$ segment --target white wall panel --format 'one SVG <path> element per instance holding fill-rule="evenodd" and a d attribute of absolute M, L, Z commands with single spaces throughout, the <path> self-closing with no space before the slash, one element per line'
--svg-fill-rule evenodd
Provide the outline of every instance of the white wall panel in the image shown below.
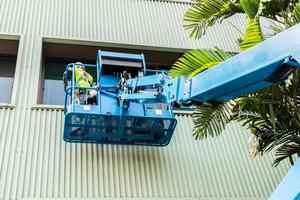
<path fill-rule="evenodd" d="M 186 49 L 218 46 L 231 51 L 238 51 L 239 49 L 235 41 L 241 34 L 231 25 L 225 21 L 223 26 L 218 25 L 214 28 L 208 31 L 207 35 L 198 41 L 188 39 L 188 31 L 183 31 L 183 14 L 190 5 L 189 3 L 163 1 L 143 0 L 41 0 L 28 0 L 24 1 L 20 0 L 0 0 L 0 32 L 6 33 L 25 34 L 33 34 L 45 36 L 80 39 L 85 40 L 95 40 L 101 42 L 114 42 L 140 45 Z M 245 20 L 243 16 L 236 16 L 230 20 L 232 24 L 242 29 L 245 27 Z"/>
<path fill-rule="evenodd" d="M 178 127 L 170 144 L 165 148 L 130 146 L 83 144 L 75 144 L 65 143 L 62 138 L 63 118 L 62 110 L 35 109 L 27 111 L 25 120 L 22 114 L 18 117 L 13 109 L 3 108 L 0 112 L 1 125 L 0 144 L 0 199 L 43 198 L 133 198 L 201 198 L 220 199 L 224 198 L 247 199 L 266 199 L 274 189 L 286 172 L 289 166 L 286 162 L 275 168 L 270 167 L 273 157 L 270 155 L 252 160 L 247 154 L 247 148 L 248 132 L 241 130 L 237 124 L 233 123 L 227 127 L 222 136 L 201 141 L 195 141 L 191 135 L 192 123 L 190 116 L 185 114 L 177 115 Z M 10 123 L 10 119 L 16 119 L 15 123 Z"/>

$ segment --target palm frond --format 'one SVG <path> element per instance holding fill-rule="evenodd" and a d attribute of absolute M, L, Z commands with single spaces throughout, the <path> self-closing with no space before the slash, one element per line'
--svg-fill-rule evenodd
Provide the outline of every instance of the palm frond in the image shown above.
<path fill-rule="evenodd" d="M 299 23 L 300 23 L 300 2 L 298 2 L 295 6 L 292 13 L 290 18 L 286 24 L 287 28 L 295 25 Z"/>
<path fill-rule="evenodd" d="M 259 22 L 259 18 L 255 18 L 253 19 L 249 19 L 248 25 L 246 31 L 244 38 L 241 40 L 240 45 L 241 50 L 244 51 L 258 44 L 263 41 L 263 37 L 261 27 Z"/>
<path fill-rule="evenodd" d="M 243 127 L 245 127 L 252 132 L 256 142 L 254 144 L 251 150 L 252 155 L 254 156 L 258 153 L 268 152 L 272 150 L 276 151 L 276 158 L 274 166 L 277 166 L 280 161 L 284 159 L 289 158 L 298 151 L 296 146 L 294 144 L 292 138 L 296 137 L 300 137 L 300 110 L 298 106 L 298 97 L 300 97 L 299 77 L 296 71 L 289 80 L 290 84 L 282 83 L 246 96 L 240 98 L 235 101 L 236 105 L 233 107 L 232 112 L 233 119 L 241 122 Z"/>
<path fill-rule="evenodd" d="M 225 129 L 225 125 L 229 122 L 231 118 L 231 114 L 232 102 L 226 102 L 228 103 L 223 103 L 218 105 L 214 105 L 210 103 L 205 103 L 197 108 L 194 112 L 192 116 L 193 121 L 195 125 L 193 130 L 193 134 L 196 140 L 197 139 L 201 139 L 205 138 L 209 136 L 215 136 L 220 135 L 221 132 Z"/>
<path fill-rule="evenodd" d="M 216 49 L 204 49 L 192 50 L 187 52 L 174 64 L 169 73 L 169 75 L 173 77 L 184 76 L 192 77 L 201 72 L 212 67 L 221 62 L 233 56 L 235 54 L 226 52 L 218 48 L 214 48 Z"/>
<path fill-rule="evenodd" d="M 263 0 L 265 1 L 261 1 L 263 8 L 261 15 L 262 16 L 271 19 L 275 21 L 283 24 L 287 22 L 286 21 L 290 16 L 290 12 L 294 10 L 295 6 L 300 2 L 297 0 Z"/>
<path fill-rule="evenodd" d="M 275 155 L 276 157 L 276 158 L 273 163 L 274 166 L 276 166 L 283 160 L 289 158 L 289 159 L 292 165 L 293 163 L 293 156 L 295 156 L 296 154 L 297 158 L 300 154 L 300 135 L 290 135 L 285 143 L 280 146 L 277 150 Z"/>
<path fill-rule="evenodd" d="M 196 3 L 191 6 L 185 14 L 184 18 L 184 21 L 188 23 L 183 27 L 187 30 L 191 30 L 190 37 L 195 39 L 199 39 L 200 37 L 204 35 L 207 28 L 213 25 L 217 22 L 221 22 L 222 20 L 242 11 L 242 9 L 237 5 L 239 4 L 235 4 L 230 0 L 198 0 Z"/>
<path fill-rule="evenodd" d="M 274 166 L 277 166 L 283 159 L 289 159 L 292 163 L 294 155 L 300 155 L 300 70 L 294 73 L 286 82 L 248 95 L 235 100 L 234 104 L 230 103 L 225 103 L 217 105 L 206 103 L 196 109 L 193 115 L 194 129 L 193 134 L 197 140 L 211 136 L 219 135 L 229 121 L 234 120 L 241 122 L 242 126 L 250 130 L 255 141 L 251 152 L 253 156 L 259 153 L 263 154 L 270 151 L 275 151 L 276 155 Z M 193 5 L 186 13 L 184 19 L 187 24 L 183 27 L 191 31 L 190 37 L 197 39 L 204 35 L 207 29 L 217 23 L 237 13 L 246 13 L 248 22 L 245 35 L 239 42 L 240 46 L 243 51 L 256 45 L 265 39 L 260 26 L 260 17 L 265 17 L 271 19 L 275 22 L 272 28 L 275 33 L 283 30 L 300 22 L 300 0 L 239 0 L 235 1 L 229 0 L 197 0 Z M 197 50 L 189 51 L 175 63 L 170 73 L 174 77 L 183 75 L 190 77 L 194 76 L 214 66 L 232 56 L 233 55 L 220 50 L 209 50 L 203 49 Z"/>
<path fill-rule="evenodd" d="M 253 19 L 257 17 L 260 6 L 260 0 L 240 0 L 240 5 L 244 11 L 250 19 Z"/>

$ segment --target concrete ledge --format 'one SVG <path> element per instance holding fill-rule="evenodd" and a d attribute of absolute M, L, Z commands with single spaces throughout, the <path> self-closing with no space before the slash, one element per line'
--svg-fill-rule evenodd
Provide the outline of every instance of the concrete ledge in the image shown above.
<path fill-rule="evenodd" d="M 0 103 L 0 108 L 15 108 L 15 105 L 10 103 Z"/>
<path fill-rule="evenodd" d="M 64 108 L 64 106 L 62 105 L 51 105 L 41 104 L 37 104 L 32 106 L 31 105 L 31 109 L 39 109 L 54 110 L 63 110 Z"/>

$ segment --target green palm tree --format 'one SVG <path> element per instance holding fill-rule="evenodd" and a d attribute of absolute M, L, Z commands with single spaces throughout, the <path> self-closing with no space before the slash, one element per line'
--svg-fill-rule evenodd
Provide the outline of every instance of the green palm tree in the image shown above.
<path fill-rule="evenodd" d="M 208 136 L 219 135 L 224 129 L 226 124 L 232 120 L 236 120 L 251 131 L 254 139 L 253 146 L 250 152 L 252 156 L 275 150 L 276 158 L 273 163 L 276 167 L 279 162 L 288 158 L 293 165 L 293 155 L 300 156 L 300 89 L 299 85 L 300 79 L 299 71 L 295 71 L 290 77 L 289 80 L 284 83 L 279 84 L 258 92 L 218 105 L 213 105 L 206 102 L 195 110 L 193 114 L 194 128 L 193 134 L 196 139 L 202 139 Z M 271 19 L 274 23 L 272 27 L 275 32 L 281 31 L 300 22 L 300 5 L 299 0 L 238 0 L 234 1 L 230 0 L 197 0 L 193 4 L 186 13 L 184 19 L 187 24 L 183 27 L 190 31 L 190 37 L 196 39 L 202 37 L 209 28 L 215 24 L 238 13 L 244 13 L 248 24 L 243 38 L 238 41 L 242 51 L 246 50 L 263 41 L 265 37 L 262 33 L 260 22 L 262 17 Z M 218 48 L 213 49 L 206 49 L 192 50 L 186 53 L 175 63 L 170 72 L 171 77 L 184 76 L 191 77 L 208 69 L 234 55 L 233 53 L 228 53 Z"/>

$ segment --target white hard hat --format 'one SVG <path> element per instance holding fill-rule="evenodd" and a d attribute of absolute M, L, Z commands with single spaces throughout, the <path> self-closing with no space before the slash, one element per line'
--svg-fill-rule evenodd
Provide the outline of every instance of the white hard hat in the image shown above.
<path fill-rule="evenodd" d="M 84 63 L 78 62 L 74 63 L 77 64 L 81 64 L 79 65 L 74 66 L 85 70 L 86 69 L 85 66 L 81 65 Z"/>

